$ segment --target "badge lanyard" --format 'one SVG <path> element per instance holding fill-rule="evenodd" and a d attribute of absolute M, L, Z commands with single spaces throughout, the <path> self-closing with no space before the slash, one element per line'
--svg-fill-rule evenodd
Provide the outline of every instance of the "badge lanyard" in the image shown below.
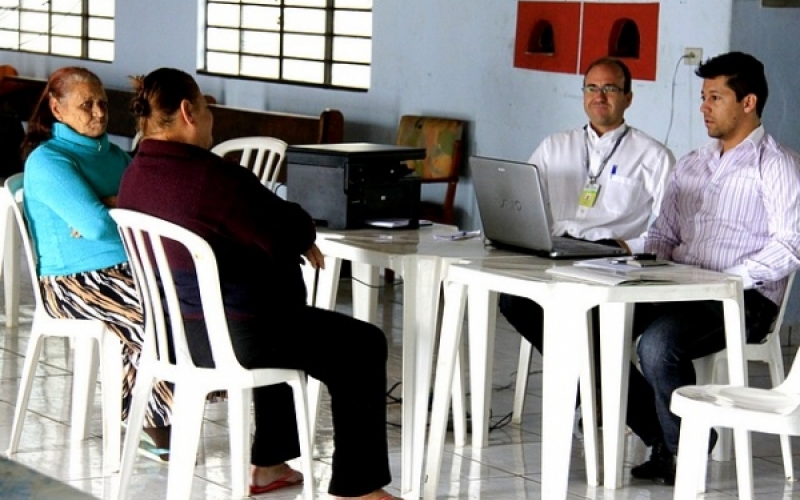
<path fill-rule="evenodd" d="M 595 204 L 599 193 L 600 187 L 597 181 L 611 157 L 615 152 L 623 139 L 629 131 L 629 127 L 626 125 L 624 130 L 617 139 L 609 153 L 602 160 L 596 174 L 592 175 L 590 164 L 589 141 L 588 124 L 584 129 L 585 166 L 589 177 L 588 181 L 581 193 L 579 201 L 579 206 L 587 208 L 592 208 Z"/>

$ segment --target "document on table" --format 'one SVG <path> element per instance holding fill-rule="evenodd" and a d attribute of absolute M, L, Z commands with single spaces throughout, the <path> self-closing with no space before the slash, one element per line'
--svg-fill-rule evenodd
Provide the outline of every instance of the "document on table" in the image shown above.
<path fill-rule="evenodd" d="M 612 257 L 610 258 L 600 258 L 577 261 L 573 262 L 573 266 L 604 270 L 628 274 L 627 273 L 659 270 L 664 269 L 671 269 L 681 265 L 665 260 L 627 260 Z"/>
<path fill-rule="evenodd" d="M 662 278 L 652 274 L 645 275 L 616 270 L 583 267 L 574 265 L 572 266 L 559 266 L 547 269 L 545 272 L 556 276 L 569 278 L 581 281 L 592 283 L 616 286 L 658 283 L 675 283 L 675 281 L 666 277 Z"/>

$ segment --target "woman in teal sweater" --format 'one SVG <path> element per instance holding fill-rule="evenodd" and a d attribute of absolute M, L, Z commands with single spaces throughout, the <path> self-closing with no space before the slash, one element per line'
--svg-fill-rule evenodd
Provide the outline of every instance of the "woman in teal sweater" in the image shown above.
<path fill-rule="evenodd" d="M 108 208 L 116 206 L 116 196 L 123 172 L 132 159 L 128 154 L 110 142 L 106 132 L 108 118 L 106 94 L 98 77 L 84 68 L 66 67 L 53 72 L 28 124 L 28 130 L 22 148 L 24 166 L 24 208 L 38 258 L 38 273 L 46 311 L 53 317 L 102 320 L 123 342 L 123 419 L 126 418 L 142 344 L 143 316 L 123 245 L 115 224 L 108 214 Z M 168 459 L 170 413 L 172 387 L 161 382 L 155 388 L 150 401 L 145 429 L 154 441 L 162 459 Z"/>

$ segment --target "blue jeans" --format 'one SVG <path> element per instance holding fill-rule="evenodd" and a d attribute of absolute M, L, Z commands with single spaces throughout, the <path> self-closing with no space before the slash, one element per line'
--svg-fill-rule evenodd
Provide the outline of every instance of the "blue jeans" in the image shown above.
<path fill-rule="evenodd" d="M 669 410 L 672 392 L 679 387 L 696 383 L 696 378 L 692 360 L 717 352 L 725 348 L 723 308 L 720 301 L 697 301 L 654 304 L 637 304 L 634 316 L 634 335 L 641 335 L 637 350 L 642 372 L 631 366 L 631 383 L 629 391 L 628 425 L 650 447 L 661 439 L 673 454 L 677 453 L 680 419 Z M 746 290 L 745 295 L 745 326 L 748 343 L 757 343 L 763 339 L 777 313 L 778 307 L 755 290 Z"/>

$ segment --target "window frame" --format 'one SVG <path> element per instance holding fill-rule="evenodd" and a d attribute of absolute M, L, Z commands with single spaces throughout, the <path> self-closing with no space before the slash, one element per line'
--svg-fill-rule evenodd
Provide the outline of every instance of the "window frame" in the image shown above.
<path fill-rule="evenodd" d="M 371 84 L 372 52 L 372 26 L 368 36 L 337 33 L 334 25 L 335 17 L 338 12 L 353 12 L 368 13 L 371 20 L 375 3 L 370 3 L 369 7 L 347 6 L 336 6 L 337 0 L 324 0 L 324 6 L 301 5 L 295 0 L 275 0 L 274 4 L 265 4 L 263 0 L 198 0 L 198 24 L 197 73 L 210 76 L 338 90 L 362 92 L 368 91 Z M 308 35 L 313 33 L 287 30 L 282 22 L 276 30 L 262 29 L 244 27 L 241 18 L 241 11 L 252 6 L 266 6 L 280 9 L 279 19 L 283 20 L 286 9 L 311 9 L 325 12 L 325 24 L 324 33 L 318 33 L 324 41 L 324 55 L 320 58 L 287 55 L 285 45 L 286 37 L 296 35 Z M 225 5 L 238 5 L 240 10 L 240 19 L 237 27 L 225 26 L 224 29 L 236 30 L 238 34 L 238 46 L 236 50 L 208 49 L 210 29 L 224 27 L 220 25 L 209 25 L 207 18 L 210 4 Z M 334 42 L 336 38 L 346 39 L 369 40 L 370 52 L 367 62 L 334 59 Z M 279 35 L 279 51 L 276 55 L 252 54 L 243 50 L 243 32 L 267 33 Z M 292 79 L 284 74 L 286 61 L 306 61 L 323 64 L 323 75 L 322 82 L 316 82 Z M 364 67 L 370 72 L 365 87 L 337 84 L 333 84 L 333 70 L 337 64 L 344 64 Z M 252 75 L 242 71 L 242 57 L 253 57 L 273 61 L 278 65 L 278 77 L 271 77 Z M 237 55 L 239 64 L 236 71 L 224 72 L 217 70 L 209 70 L 208 58 L 209 54 L 222 54 Z"/>
<path fill-rule="evenodd" d="M 18 0 L 16 7 L 0 7 L 0 20 L 4 14 L 14 13 L 18 16 L 16 29 L 0 27 L 0 32 L 15 33 L 17 38 L 17 48 L 5 47 L 0 46 L 0 51 L 5 51 L 49 56 L 64 57 L 101 63 L 112 63 L 115 57 L 116 31 L 115 21 L 116 15 L 115 0 L 109 0 L 114 7 L 112 15 L 90 14 L 90 4 L 92 0 L 79 0 L 75 1 L 75 7 L 79 7 L 76 12 L 54 11 L 52 1 L 46 1 L 46 8 L 38 9 L 23 6 L 25 0 Z M 80 18 L 80 33 L 74 34 L 54 33 L 54 22 L 52 18 L 65 15 Z M 33 31 L 23 28 L 22 13 L 42 14 L 48 17 L 48 24 L 46 29 L 41 31 Z M 53 38 L 60 39 L 77 39 L 80 50 L 80 55 L 62 53 L 53 51 Z M 111 38 L 101 38 L 90 36 L 91 20 L 111 21 L 112 25 Z M 111 49 L 111 54 L 109 59 L 93 57 L 89 54 L 92 41 L 110 43 Z M 23 47 L 27 42 L 23 41 L 24 36 L 46 37 L 46 50 L 27 50 Z"/>

